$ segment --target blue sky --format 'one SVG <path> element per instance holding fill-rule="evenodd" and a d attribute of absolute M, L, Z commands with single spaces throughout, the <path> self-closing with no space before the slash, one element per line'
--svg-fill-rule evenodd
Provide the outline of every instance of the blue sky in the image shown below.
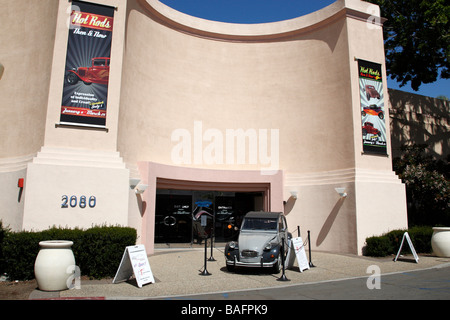
<path fill-rule="evenodd" d="M 315 11 L 335 2 L 335 0 L 236 0 L 161 0 L 159 1 L 179 11 L 198 17 L 216 21 L 236 23 L 259 23 L 272 22 L 295 18 Z"/>
<path fill-rule="evenodd" d="M 280 21 L 295 18 L 313 12 L 333 3 L 336 0 L 159 0 L 163 3 L 179 11 L 197 17 L 217 21 L 235 23 L 260 23 Z M 431 84 L 422 84 L 417 92 L 412 89 L 409 84 L 401 87 L 394 81 L 388 78 L 388 87 L 391 88 L 432 97 L 443 95 L 450 98 L 450 79 L 444 80 L 440 80 Z"/>

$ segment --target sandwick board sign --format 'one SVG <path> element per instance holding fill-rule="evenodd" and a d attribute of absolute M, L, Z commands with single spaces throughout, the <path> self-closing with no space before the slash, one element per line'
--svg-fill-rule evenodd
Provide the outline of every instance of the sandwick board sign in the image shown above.
<path fill-rule="evenodd" d="M 300 272 L 303 272 L 305 270 L 309 269 L 309 264 L 306 257 L 306 252 L 304 246 L 303 241 L 301 237 L 299 237 L 291 239 L 290 246 L 288 252 L 288 262 L 287 264 L 288 268 L 292 268 L 293 265 L 296 257 Z"/>
<path fill-rule="evenodd" d="M 112 283 L 118 283 L 129 280 L 134 274 L 138 287 L 140 288 L 144 285 L 150 283 L 155 283 L 155 281 L 148 260 L 146 251 L 144 245 L 139 245 L 135 246 L 128 246 L 125 250 L 121 262 Z"/>
<path fill-rule="evenodd" d="M 417 264 L 419 260 L 419 258 L 416 252 L 409 235 L 406 231 L 403 235 L 400 247 L 396 256 L 394 260 L 394 262 L 396 262 L 401 252 L 402 248 L 405 238 L 406 238 L 408 244 L 416 262 Z"/>

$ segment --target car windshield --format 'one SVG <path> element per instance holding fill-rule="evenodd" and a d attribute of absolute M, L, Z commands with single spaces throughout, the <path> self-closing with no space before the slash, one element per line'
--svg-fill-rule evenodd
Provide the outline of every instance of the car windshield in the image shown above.
<path fill-rule="evenodd" d="M 105 66 L 105 60 L 94 60 L 94 66 Z"/>
<path fill-rule="evenodd" d="M 242 230 L 276 230 L 277 228 L 277 219 L 273 218 L 246 218 L 243 223 L 242 228 Z"/>

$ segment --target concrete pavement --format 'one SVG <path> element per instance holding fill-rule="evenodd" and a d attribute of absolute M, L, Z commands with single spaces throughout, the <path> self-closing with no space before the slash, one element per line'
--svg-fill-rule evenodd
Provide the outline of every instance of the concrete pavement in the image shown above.
<path fill-rule="evenodd" d="M 282 274 L 273 274 L 254 269 L 238 269 L 234 272 L 226 271 L 223 248 L 218 247 L 213 250 L 213 258 L 217 261 L 207 261 L 207 271 L 211 274 L 206 276 L 201 274 L 204 268 L 204 249 L 197 248 L 175 249 L 156 249 L 154 254 L 149 256 L 149 262 L 155 279 L 155 283 L 148 284 L 139 289 L 134 280 L 113 284 L 111 279 L 81 281 L 81 288 L 55 292 L 46 292 L 36 289 L 30 295 L 30 299 L 68 299 L 72 298 L 83 299 L 106 299 L 110 300 L 170 298 L 176 296 L 185 296 L 209 293 L 225 293 L 246 290 L 291 286 L 297 284 L 321 283 L 331 281 L 364 277 L 370 277 L 373 273 L 373 266 L 377 266 L 382 275 L 392 273 L 434 268 L 440 266 L 450 266 L 450 258 L 444 258 L 428 255 L 420 255 L 418 264 L 414 261 L 413 257 L 407 257 L 394 262 L 392 257 L 374 258 L 351 255 L 322 252 L 312 252 L 312 262 L 315 267 L 300 272 L 296 261 L 292 270 L 286 270 L 285 274 L 289 281 L 278 281 Z M 210 248 L 206 256 L 210 257 Z"/>

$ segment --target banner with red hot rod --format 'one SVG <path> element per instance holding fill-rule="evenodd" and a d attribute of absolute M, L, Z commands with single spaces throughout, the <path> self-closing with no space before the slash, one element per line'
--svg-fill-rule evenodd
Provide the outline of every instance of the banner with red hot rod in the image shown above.
<path fill-rule="evenodd" d="M 61 124 L 72 124 L 104 127 L 106 123 L 108 87 L 113 23 L 114 8 L 106 6 L 77 1 L 72 1 L 70 17 L 68 23 L 69 30 L 64 83 L 60 119 Z"/>
<path fill-rule="evenodd" d="M 362 133 L 363 151 L 366 153 L 387 154 L 386 137 L 385 108 L 383 89 L 383 81 L 380 64 L 362 60 L 358 60 L 360 94 Z"/>

